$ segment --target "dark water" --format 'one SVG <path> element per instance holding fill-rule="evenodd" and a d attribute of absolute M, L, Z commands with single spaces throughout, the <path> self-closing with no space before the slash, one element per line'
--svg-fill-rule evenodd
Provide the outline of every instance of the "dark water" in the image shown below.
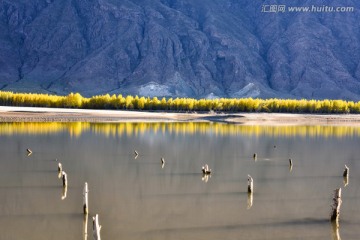
<path fill-rule="evenodd" d="M 102 239 L 124 239 L 128 240 L 165 239 L 337 239 L 329 220 L 333 190 L 342 186 L 343 203 L 341 209 L 339 234 L 342 239 L 359 239 L 360 233 L 360 129 L 355 127 L 313 126 L 248 126 L 202 123 L 138 123 L 100 124 L 78 123 L 2 123 L 0 129 L 0 239 L 84 239 L 82 205 L 82 191 L 85 180 L 89 185 L 89 206 L 88 239 L 93 239 L 91 217 L 98 212 Z M 63 191 L 61 181 L 57 175 L 57 163 L 55 159 L 62 163 L 69 180 L 66 198 L 62 200 Z M 247 191 L 247 174 L 253 176 L 255 192 L 252 197 L 252 206 Z M 207 163 L 214 172 L 206 183 L 201 173 L 201 166 Z M 349 183 L 345 188 L 342 175 L 345 163 L 350 169 Z M 293 158 L 293 170 L 289 169 L 288 158 Z M 31 148 L 34 153 L 26 156 L 26 148 Z M 134 159 L 135 148 L 139 153 L 138 159 Z M 160 160 L 162 156 L 166 162 L 163 168 Z M 255 162 L 252 156 L 255 152 L 258 156 Z"/>

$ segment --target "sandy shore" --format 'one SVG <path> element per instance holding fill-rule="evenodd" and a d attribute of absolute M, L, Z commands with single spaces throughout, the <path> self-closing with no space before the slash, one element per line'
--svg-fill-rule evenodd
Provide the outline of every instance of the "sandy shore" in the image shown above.
<path fill-rule="evenodd" d="M 133 111 L 111 110 L 95 110 L 73 109 L 47 108 L 21 107 L 8 107 L 0 106 L 0 122 L 185 122 L 189 121 L 200 122 L 219 122 L 234 123 L 250 125 L 356 125 L 360 126 L 360 115 L 350 114 L 333 115 L 307 114 L 262 113 L 184 113 L 162 112 L 147 112 Z"/>

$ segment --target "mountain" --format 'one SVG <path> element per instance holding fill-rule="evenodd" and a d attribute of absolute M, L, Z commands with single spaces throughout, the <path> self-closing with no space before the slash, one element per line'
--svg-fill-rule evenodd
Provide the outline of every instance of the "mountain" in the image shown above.
<path fill-rule="evenodd" d="M 0 90 L 64 94 L 79 92 L 85 96 L 107 93 L 153 96 L 209 98 L 224 97 L 300 98 L 360 100 L 360 2 L 347 0 L 189 0 L 0 0 Z M 326 12 L 324 7 L 352 7 L 354 11 L 342 12 Z M 311 12 L 292 12 L 290 7 L 309 7 Z M 280 12 L 268 12 L 274 7 L 279 8 Z M 285 11 L 280 10 L 284 5 Z"/>

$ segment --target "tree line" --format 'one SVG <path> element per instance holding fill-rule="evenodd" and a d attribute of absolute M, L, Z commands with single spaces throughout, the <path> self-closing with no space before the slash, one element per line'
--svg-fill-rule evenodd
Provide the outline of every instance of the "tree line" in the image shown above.
<path fill-rule="evenodd" d="M 340 100 L 309 100 L 303 99 L 299 100 L 291 99 L 276 99 L 230 98 L 208 99 L 180 98 L 161 98 L 153 97 L 125 96 L 112 94 L 99 95 L 88 98 L 82 96 L 78 93 L 71 93 L 65 96 L 61 96 L 48 94 L 26 93 L 17 93 L 6 91 L 0 91 L 0 105 L 7 106 L 49 107 L 54 108 L 71 108 L 94 109 L 111 109 L 134 110 L 151 110 L 174 111 L 204 111 L 227 112 L 262 112 L 285 113 L 360 113 L 360 102 Z"/>

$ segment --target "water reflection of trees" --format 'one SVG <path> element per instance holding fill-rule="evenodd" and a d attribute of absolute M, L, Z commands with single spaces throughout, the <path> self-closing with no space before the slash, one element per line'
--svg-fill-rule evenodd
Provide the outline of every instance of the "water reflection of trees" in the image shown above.
<path fill-rule="evenodd" d="M 91 132 L 109 137 L 111 136 L 134 135 L 142 134 L 150 132 L 155 133 L 166 133 L 178 135 L 191 134 L 229 135 L 269 136 L 278 136 L 323 137 L 343 137 L 360 136 L 360 127 L 344 126 L 284 126 L 242 125 L 204 122 L 188 122 L 166 123 L 103 123 L 75 122 L 66 123 L 58 122 L 23 122 L 17 123 L 0 123 L 0 135 L 4 135 L 25 134 L 29 135 L 44 134 L 66 132 L 75 137 L 87 132 Z"/>

